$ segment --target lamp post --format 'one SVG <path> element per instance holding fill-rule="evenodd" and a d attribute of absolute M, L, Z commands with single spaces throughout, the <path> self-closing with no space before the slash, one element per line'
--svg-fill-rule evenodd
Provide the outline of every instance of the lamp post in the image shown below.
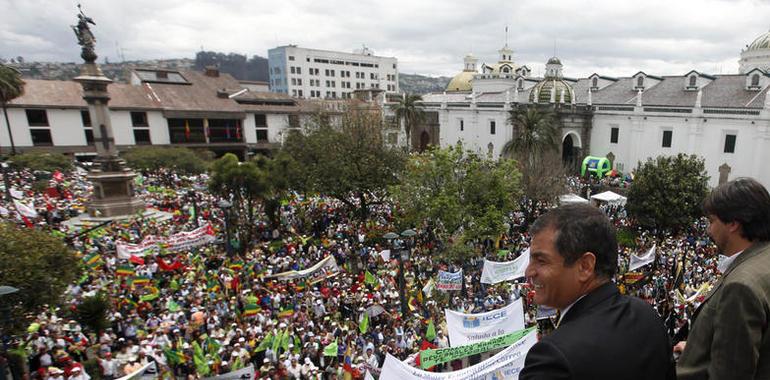
<path fill-rule="evenodd" d="M 417 233 L 411 229 L 407 229 L 399 235 L 392 232 L 387 233 L 383 237 L 391 243 L 391 247 L 394 252 L 398 249 L 399 273 L 398 277 L 399 291 L 399 297 L 400 301 L 402 318 L 405 320 L 408 313 L 408 306 L 406 301 L 405 288 L 406 287 L 404 273 L 404 262 L 409 260 L 411 251 L 411 240 Z M 402 250 L 402 240 L 395 240 L 400 237 L 410 240 L 404 241 L 405 245 Z"/>
<path fill-rule="evenodd" d="M 193 220 L 195 227 L 198 228 L 199 226 L 198 218 L 199 214 L 198 206 L 197 201 L 197 194 L 194 189 L 190 189 L 187 191 L 187 195 L 188 201 L 192 202 L 193 212 L 193 216 L 194 214 Z"/>
<path fill-rule="evenodd" d="M 11 321 L 11 312 L 12 308 L 10 304 L 4 305 L 0 305 L 0 326 L 2 326 L 2 333 L 0 333 L 0 338 L 5 339 L 8 332 L 6 329 L 7 324 Z M 0 288 L 0 297 L 15 293 L 19 291 L 19 289 L 11 286 L 2 285 Z"/>
<path fill-rule="evenodd" d="M 220 200 L 218 206 L 223 210 L 224 214 L 224 224 L 226 235 L 225 247 L 228 257 L 231 256 L 231 238 L 229 224 L 229 209 L 233 206 L 230 202 L 226 200 Z"/>
<path fill-rule="evenodd" d="M 10 164 L 10 161 L 5 161 L 7 162 L 0 163 L 0 167 L 2 171 L 3 178 L 5 190 L 6 200 L 10 205 L 13 201 L 10 190 L 10 184 L 9 173 L 8 168 Z"/>

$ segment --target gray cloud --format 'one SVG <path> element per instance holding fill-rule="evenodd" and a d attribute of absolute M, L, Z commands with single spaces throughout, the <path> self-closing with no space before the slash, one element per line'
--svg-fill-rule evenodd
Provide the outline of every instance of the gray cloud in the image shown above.
<path fill-rule="evenodd" d="M 94 28 L 99 55 L 116 61 L 120 47 L 128 60 L 181 57 L 192 57 L 200 49 L 265 56 L 269 48 L 290 43 L 321 49 L 350 51 L 365 44 L 378 54 L 398 57 L 402 72 L 435 75 L 452 75 L 462 69 L 462 57 L 471 51 L 483 62 L 497 62 L 497 51 L 505 42 L 504 27 L 509 26 L 508 43 L 514 50 L 515 61 L 541 73 L 545 62 L 555 51 L 565 64 L 565 75 L 577 77 L 597 72 L 605 75 L 626 76 L 642 70 L 651 74 L 680 75 L 692 69 L 713 73 L 737 72 L 739 50 L 770 27 L 766 17 L 770 12 L 770 3 L 758 0 L 719 1 L 715 0 L 652 0 L 641 2 L 610 0 L 509 1 L 501 0 L 454 1 L 295 0 L 279 2 L 235 0 L 82 0 L 83 7 L 98 25 Z M 0 0 L 0 57 L 22 56 L 29 60 L 58 61 L 78 61 L 79 50 L 69 25 L 76 23 L 76 0 Z"/>

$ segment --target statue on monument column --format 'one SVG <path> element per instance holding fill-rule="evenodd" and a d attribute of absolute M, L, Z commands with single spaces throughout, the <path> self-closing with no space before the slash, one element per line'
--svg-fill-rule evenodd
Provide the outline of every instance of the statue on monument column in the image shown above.
<path fill-rule="evenodd" d="M 95 38 L 88 24 L 96 25 L 94 21 L 83 13 L 80 3 L 77 5 L 80 12 L 78 15 L 78 24 L 75 26 L 71 26 L 76 35 L 79 45 L 82 46 L 81 57 L 88 63 L 94 63 L 97 58 L 95 51 Z"/>

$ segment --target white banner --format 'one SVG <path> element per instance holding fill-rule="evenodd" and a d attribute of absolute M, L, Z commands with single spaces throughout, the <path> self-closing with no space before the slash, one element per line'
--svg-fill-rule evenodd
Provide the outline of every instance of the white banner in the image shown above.
<path fill-rule="evenodd" d="M 391 254 L 390 250 L 384 250 L 379 253 L 383 260 L 383 261 L 388 262 L 390 259 L 390 254 Z"/>
<path fill-rule="evenodd" d="M 629 266 L 628 271 L 633 271 L 636 269 L 654 262 L 655 257 L 656 253 L 656 245 L 654 245 L 642 256 L 638 256 L 631 253 Z"/>
<path fill-rule="evenodd" d="M 502 308 L 488 312 L 476 314 L 467 314 L 445 309 L 445 314 L 448 331 L 450 346 L 454 347 L 481 342 L 498 336 L 508 334 L 525 328 L 523 305 L 521 297 L 512 303 Z"/>
<path fill-rule="evenodd" d="M 20 215 L 31 218 L 35 218 L 39 215 L 38 214 L 34 207 L 25 204 L 17 200 L 13 200 L 14 204 L 16 208 Z"/>
<path fill-rule="evenodd" d="M 308 282 L 313 283 L 335 275 L 340 271 L 333 256 L 328 256 L 311 267 L 307 269 L 298 271 L 289 271 L 263 277 L 266 278 L 275 278 L 279 280 L 288 280 L 309 277 Z"/>
<path fill-rule="evenodd" d="M 203 378 L 203 380 L 250 380 L 254 379 L 255 372 L 253 364 L 238 370 L 215 376 Z"/>
<path fill-rule="evenodd" d="M 537 330 L 534 330 L 517 342 L 488 359 L 468 368 L 452 372 L 429 372 L 407 365 L 388 353 L 379 380 L 409 380 L 416 379 L 439 380 L 451 379 L 484 380 L 503 379 L 516 380 L 524 364 L 527 352 L 537 341 Z"/>
<path fill-rule="evenodd" d="M 150 366 L 155 366 L 155 361 L 150 362 L 139 369 L 127 375 L 117 379 L 118 380 L 129 380 L 141 377 Z"/>
<path fill-rule="evenodd" d="M 137 256 L 144 256 L 151 252 L 159 252 L 162 245 L 168 252 L 176 252 L 185 250 L 210 243 L 215 240 L 213 229 L 207 225 L 188 232 L 181 232 L 168 237 L 160 237 L 152 235 L 145 237 L 141 243 L 133 244 L 120 241 L 116 243 L 117 255 L 119 259 L 129 259 L 132 255 Z"/>
<path fill-rule="evenodd" d="M 485 259 L 480 282 L 486 284 L 494 284 L 505 281 L 513 280 L 518 278 L 525 277 L 525 270 L 529 263 L 530 252 L 528 247 L 519 257 L 512 261 L 504 262 L 498 262 L 490 261 Z"/>
<path fill-rule="evenodd" d="M 438 275 L 438 279 L 436 282 L 436 289 L 444 291 L 455 290 L 462 290 L 463 272 L 462 270 L 456 272 L 448 272 L 439 270 Z"/>

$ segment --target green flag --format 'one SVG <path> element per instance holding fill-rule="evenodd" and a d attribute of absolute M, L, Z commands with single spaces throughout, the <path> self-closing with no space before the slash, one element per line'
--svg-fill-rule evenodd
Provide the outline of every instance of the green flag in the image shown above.
<path fill-rule="evenodd" d="M 364 315 L 359 325 L 359 329 L 361 333 L 361 334 L 365 334 L 367 332 L 369 324 L 369 315 L 366 313 L 364 313 Z"/>
<path fill-rule="evenodd" d="M 375 276 L 367 270 L 365 273 L 365 284 L 373 285 L 373 286 L 377 284 L 377 280 Z"/>
<path fill-rule="evenodd" d="M 175 291 L 179 290 L 180 287 L 176 279 L 172 279 L 169 285 L 170 288 Z"/>
<path fill-rule="evenodd" d="M 176 312 L 180 310 L 180 306 L 174 301 L 169 299 L 166 305 L 167 309 L 171 312 Z"/>
<path fill-rule="evenodd" d="M 434 323 L 433 319 L 431 319 L 427 327 L 425 335 L 426 341 L 427 339 L 430 343 L 434 340 L 436 336 L 436 332 Z"/>
<path fill-rule="evenodd" d="M 209 367 L 205 356 L 202 349 L 196 340 L 192 342 L 193 349 L 193 358 L 197 373 L 201 376 L 205 376 L 209 374 Z"/>
<path fill-rule="evenodd" d="M 263 340 L 260 343 L 255 350 L 255 352 L 260 352 L 266 350 L 272 343 L 274 338 L 272 332 L 271 332 L 266 336 L 265 336 Z"/>
<path fill-rule="evenodd" d="M 283 348 L 284 352 L 288 352 L 289 348 L 290 338 L 288 326 L 284 331 L 281 342 L 281 347 Z"/>
<path fill-rule="evenodd" d="M 324 347 L 323 351 L 323 355 L 326 356 L 337 356 L 338 352 L 338 341 L 335 337 L 335 341 Z"/>
<path fill-rule="evenodd" d="M 242 368 L 243 366 L 240 356 L 236 356 L 236 358 L 231 367 L 232 370 L 237 370 Z"/>
<path fill-rule="evenodd" d="M 272 350 L 277 353 L 281 345 L 281 342 L 283 338 L 283 333 L 279 331 L 275 334 L 275 335 L 273 339 L 272 346 Z"/>
<path fill-rule="evenodd" d="M 182 361 L 179 353 L 169 348 L 164 348 L 163 351 L 167 359 L 167 360 L 170 365 L 176 365 L 181 363 Z"/>

